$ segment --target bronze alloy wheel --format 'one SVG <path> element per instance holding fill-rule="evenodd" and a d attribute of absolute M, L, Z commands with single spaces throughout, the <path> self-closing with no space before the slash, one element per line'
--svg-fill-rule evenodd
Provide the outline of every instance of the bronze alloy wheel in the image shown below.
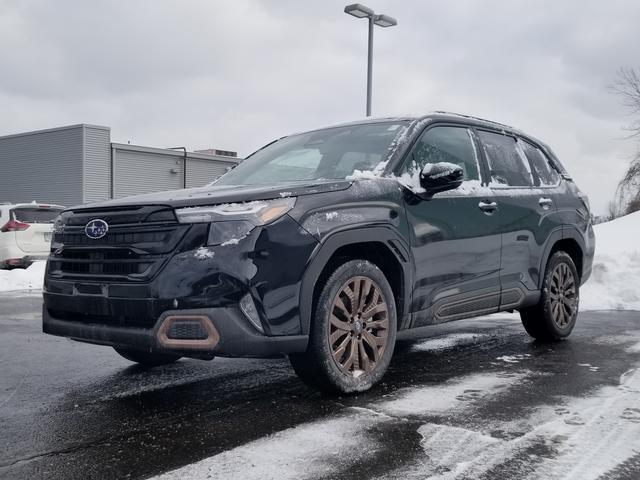
<path fill-rule="evenodd" d="M 578 307 L 578 298 L 574 274 L 566 263 L 559 263 L 554 269 L 550 283 L 549 296 L 551 304 L 551 315 L 556 325 L 561 329 L 566 328 L 574 315 Z"/>
<path fill-rule="evenodd" d="M 389 315 L 388 306 L 380 288 L 371 278 L 356 275 L 343 284 L 334 298 L 329 317 L 328 339 L 331 352 L 334 360 L 342 373 L 346 375 L 356 377 L 374 370 L 379 361 L 383 356 L 387 344 L 389 332 Z"/>

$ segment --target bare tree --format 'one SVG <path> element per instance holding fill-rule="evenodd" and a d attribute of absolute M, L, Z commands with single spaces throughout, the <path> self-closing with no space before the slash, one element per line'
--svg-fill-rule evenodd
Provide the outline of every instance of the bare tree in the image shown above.
<path fill-rule="evenodd" d="M 607 220 L 612 220 L 617 218 L 622 215 L 621 210 L 618 199 L 616 194 L 616 197 L 608 203 L 606 216 Z"/>
<path fill-rule="evenodd" d="M 634 68 L 621 68 L 618 72 L 617 80 L 611 88 L 616 94 L 620 96 L 624 105 L 629 108 L 632 119 L 631 123 L 626 127 L 631 133 L 631 137 L 640 138 L 640 75 Z M 640 210 L 640 147 L 628 168 L 628 169 L 618 186 L 615 201 L 620 207 L 619 213 L 627 214 Z"/>

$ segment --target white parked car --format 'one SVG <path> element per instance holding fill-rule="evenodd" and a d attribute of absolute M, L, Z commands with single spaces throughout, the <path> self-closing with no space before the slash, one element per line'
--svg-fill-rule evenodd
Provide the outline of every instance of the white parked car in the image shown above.
<path fill-rule="evenodd" d="M 32 203 L 24 204 L 0 204 L 0 268 L 27 267 L 36 260 L 45 260 L 49 255 L 53 223 L 56 217 L 64 208 L 63 206 Z"/>

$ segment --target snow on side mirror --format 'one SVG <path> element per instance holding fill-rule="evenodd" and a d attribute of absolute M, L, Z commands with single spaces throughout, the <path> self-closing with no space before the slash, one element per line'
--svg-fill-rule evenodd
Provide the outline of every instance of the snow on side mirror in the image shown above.
<path fill-rule="evenodd" d="M 458 188 L 462 183 L 464 175 L 463 169 L 458 165 L 446 162 L 440 162 L 438 163 L 427 163 L 423 168 L 420 174 L 420 184 L 426 191 L 428 195 L 432 195 L 436 193 Z"/>

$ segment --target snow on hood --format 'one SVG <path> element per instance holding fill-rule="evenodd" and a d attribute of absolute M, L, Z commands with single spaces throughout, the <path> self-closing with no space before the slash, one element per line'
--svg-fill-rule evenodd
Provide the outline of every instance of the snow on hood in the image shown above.
<path fill-rule="evenodd" d="M 77 210 L 81 208 L 99 208 L 116 206 L 139 205 L 166 205 L 174 207 L 184 207 L 225 203 L 234 203 L 290 197 L 348 189 L 352 182 L 344 180 L 314 180 L 312 181 L 288 182 L 265 185 L 218 186 L 214 184 L 202 187 L 158 192 L 93 203 L 69 208 L 68 210 Z"/>

